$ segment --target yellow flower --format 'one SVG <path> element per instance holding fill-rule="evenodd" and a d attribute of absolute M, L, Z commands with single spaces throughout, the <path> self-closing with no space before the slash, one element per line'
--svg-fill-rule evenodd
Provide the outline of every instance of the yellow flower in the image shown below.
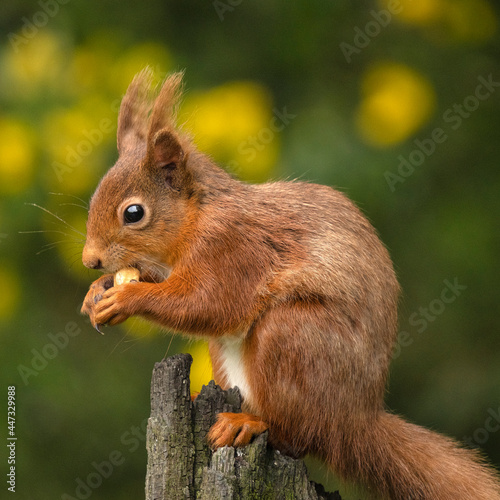
<path fill-rule="evenodd" d="M 3 117 L 5 118 L 0 118 L 0 193 L 9 194 L 17 194 L 25 190 L 33 180 L 35 154 L 35 139 L 32 131 L 24 124 L 16 119 Z"/>
<path fill-rule="evenodd" d="M 113 63 L 113 56 L 110 52 L 109 47 L 109 37 L 105 40 L 100 40 L 98 45 L 95 39 L 89 44 L 75 48 L 71 64 L 71 71 L 73 80 L 72 84 L 76 94 L 87 94 L 103 87 L 103 77 Z"/>
<path fill-rule="evenodd" d="M 47 113 L 42 132 L 44 140 L 43 143 L 47 151 L 52 158 L 59 161 L 65 161 L 67 154 L 70 149 L 75 149 L 76 144 L 83 139 L 83 132 L 92 128 L 94 123 L 91 117 L 82 109 L 75 108 L 71 109 L 57 109 Z"/>
<path fill-rule="evenodd" d="M 3 70 L 6 75 L 6 88 L 4 92 L 23 97 L 39 93 L 46 86 L 59 93 L 68 91 L 67 81 L 65 77 L 64 68 L 67 57 L 62 39 L 47 30 L 40 30 L 31 38 L 23 37 L 22 32 L 18 35 L 25 40 L 19 43 L 11 50 L 6 51 Z"/>
<path fill-rule="evenodd" d="M 166 73 L 170 68 L 172 64 L 171 57 L 165 46 L 154 42 L 148 42 L 136 46 L 118 57 L 108 69 L 107 76 L 107 83 L 112 92 L 117 95 L 123 95 L 135 75 L 147 66 L 150 66 L 153 70 L 155 75 L 158 79 L 157 84 L 161 83 L 166 78 Z"/>
<path fill-rule="evenodd" d="M 77 106 L 68 110 L 56 110 L 47 114 L 43 127 L 44 145 L 49 157 L 49 163 L 46 167 L 47 173 L 44 177 L 46 187 L 52 191 L 61 191 L 67 194 L 84 195 L 91 191 L 95 185 L 96 177 L 103 173 L 109 166 L 109 153 L 116 149 L 116 110 L 109 101 L 97 95 L 81 100 Z"/>
<path fill-rule="evenodd" d="M 420 0 L 416 1 L 412 0 L 399 0 L 397 4 L 395 4 L 394 0 L 379 0 L 380 7 L 386 9 L 391 5 L 396 5 L 397 11 L 396 15 L 398 19 L 409 24 L 419 25 L 428 24 L 439 18 L 446 4 L 446 0 Z"/>
<path fill-rule="evenodd" d="M 391 146 L 406 139 L 417 130 L 430 118 L 435 106 L 435 94 L 432 86 L 425 77 L 409 67 L 398 64 L 379 64 L 367 72 L 363 78 L 362 85 L 363 98 L 357 111 L 356 120 L 358 129 L 364 140 L 373 145 L 381 147 Z"/>
<path fill-rule="evenodd" d="M 212 155 L 216 161 L 226 165 L 241 177 L 256 180 L 265 180 L 269 175 L 278 157 L 280 140 L 280 135 L 273 118 L 271 100 L 268 92 L 260 85 L 249 82 L 231 82 L 207 91 L 188 94 L 182 106 L 182 116 L 186 121 L 186 127 L 193 135 L 200 149 Z"/>
<path fill-rule="evenodd" d="M 190 378 L 191 393 L 201 391 L 202 386 L 207 384 L 213 377 L 211 361 L 208 348 L 208 344 L 204 341 L 195 341 L 189 343 L 187 347 L 182 351 L 189 353 L 193 358 L 193 363 L 191 367 Z"/>
<path fill-rule="evenodd" d="M 107 92 L 116 99 L 120 99 L 135 75 L 145 67 L 150 65 L 158 79 L 157 83 L 161 83 L 172 64 L 170 53 L 164 45 L 152 42 L 135 45 L 131 49 L 125 50 L 118 34 L 98 33 L 92 37 L 86 45 L 75 49 L 71 70 L 73 74 L 74 86 L 78 93 L 82 94 L 97 90 Z"/>
<path fill-rule="evenodd" d="M 492 38 L 496 32 L 498 23 L 497 15 L 488 0 L 399 0 L 399 11 L 395 15 L 401 22 L 422 27 L 432 27 L 437 29 L 431 32 L 434 39 L 476 42 L 486 41 Z M 388 8 L 389 4 L 393 4 L 393 0 L 379 0 L 380 8 Z"/>

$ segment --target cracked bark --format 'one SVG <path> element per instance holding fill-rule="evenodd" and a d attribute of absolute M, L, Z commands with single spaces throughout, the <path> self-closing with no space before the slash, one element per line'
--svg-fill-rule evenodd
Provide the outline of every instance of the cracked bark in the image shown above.
<path fill-rule="evenodd" d="M 192 360 L 191 355 L 174 355 L 154 365 L 151 389 L 151 415 L 148 422 L 147 437 L 148 462 L 146 480 L 146 500 L 227 500 L 254 499 L 341 500 L 339 493 L 325 493 L 322 487 L 308 480 L 306 467 L 302 461 L 285 456 L 267 445 L 267 432 L 261 435 L 245 448 L 237 449 L 225 447 L 213 452 L 206 443 L 206 436 L 218 412 L 239 412 L 241 403 L 239 391 L 235 388 L 224 391 L 212 381 L 202 391 L 193 403 L 190 398 L 189 373 Z"/>

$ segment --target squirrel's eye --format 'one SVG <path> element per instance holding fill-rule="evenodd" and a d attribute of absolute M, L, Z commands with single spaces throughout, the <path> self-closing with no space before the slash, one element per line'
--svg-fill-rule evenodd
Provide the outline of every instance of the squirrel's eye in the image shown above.
<path fill-rule="evenodd" d="M 124 220 L 125 224 L 130 224 L 138 222 L 144 217 L 144 209 L 141 205 L 135 204 L 127 207 L 124 211 Z"/>

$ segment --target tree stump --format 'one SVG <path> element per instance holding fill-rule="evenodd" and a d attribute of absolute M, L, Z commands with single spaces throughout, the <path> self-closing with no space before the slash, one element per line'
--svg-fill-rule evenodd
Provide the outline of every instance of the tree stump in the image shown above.
<path fill-rule="evenodd" d="M 224 447 L 214 452 L 207 445 L 206 436 L 218 412 L 240 412 L 241 398 L 237 388 L 224 391 L 212 381 L 204 388 L 193 403 L 190 396 L 189 372 L 192 361 L 191 355 L 182 354 L 173 356 L 156 364 L 153 372 L 151 390 L 151 416 L 148 421 L 147 436 L 148 460 L 146 482 L 146 500 L 228 500 L 251 499 L 267 500 L 282 499 L 313 500 L 342 500 L 338 492 L 326 493 L 322 487 L 308 480 L 306 467 L 302 461 L 290 458 L 269 447 L 267 443 L 267 432 L 259 436 L 249 445 L 243 448 Z"/>

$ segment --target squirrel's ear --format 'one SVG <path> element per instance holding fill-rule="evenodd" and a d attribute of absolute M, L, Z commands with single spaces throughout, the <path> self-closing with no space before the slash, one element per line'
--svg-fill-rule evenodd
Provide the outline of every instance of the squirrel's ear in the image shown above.
<path fill-rule="evenodd" d="M 173 132 L 165 129 L 158 132 L 152 142 L 149 156 L 150 160 L 159 168 L 172 163 L 178 166 L 182 163 L 184 154 L 178 136 Z"/>
<path fill-rule="evenodd" d="M 155 100 L 151 113 L 149 122 L 148 143 L 163 129 L 174 129 L 176 120 L 177 108 L 180 100 L 183 74 L 182 72 L 177 72 L 167 77 L 162 86 Z"/>
<path fill-rule="evenodd" d="M 150 68 L 146 68 L 136 75 L 129 86 L 125 95 L 121 103 L 118 119 L 117 140 L 118 154 L 122 154 L 128 149 L 133 149 L 140 143 L 144 144 L 146 140 L 148 132 L 148 118 L 153 106 L 151 93 L 153 77 L 153 73 Z"/>
<path fill-rule="evenodd" d="M 191 177 L 186 169 L 186 157 L 178 137 L 175 133 L 167 129 L 163 129 L 158 132 L 155 137 L 148 145 L 148 165 L 153 168 L 160 169 L 164 172 L 166 183 L 174 189 L 179 191 L 190 184 Z"/>

